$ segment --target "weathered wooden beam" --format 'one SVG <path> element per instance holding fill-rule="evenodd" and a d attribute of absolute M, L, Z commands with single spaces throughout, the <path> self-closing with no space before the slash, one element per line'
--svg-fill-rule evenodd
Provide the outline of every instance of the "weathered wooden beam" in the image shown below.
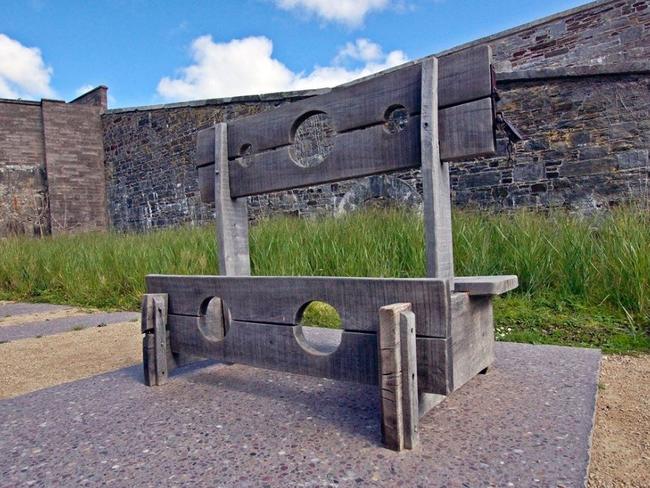
<path fill-rule="evenodd" d="M 411 116 L 403 130 L 392 133 L 386 130 L 383 125 L 377 125 L 350 132 L 340 133 L 333 137 L 331 152 L 320 165 L 312 167 L 301 167 L 295 163 L 290 155 L 290 145 L 264 152 L 258 153 L 248 157 L 247 166 L 240 165 L 241 157 L 229 162 L 231 192 L 233 197 L 247 196 L 343 180 L 403 169 L 414 168 L 420 165 L 420 149 L 419 116 Z"/>
<path fill-rule="evenodd" d="M 379 311 L 380 327 L 378 332 L 379 378 L 382 439 L 386 447 L 395 450 L 412 449 L 418 442 L 417 424 L 418 418 L 417 378 L 415 372 L 415 341 L 414 326 L 415 318 L 408 303 L 402 303 L 381 307 Z"/>
<path fill-rule="evenodd" d="M 427 278 L 419 279 L 322 277 L 250 277 L 148 275 L 146 279 L 149 293 L 169 293 L 169 314 L 200 316 L 203 303 L 213 297 L 221 298 L 234 320 L 257 322 L 268 322 L 294 325 L 301 307 L 312 301 L 317 300 L 326 302 L 336 308 L 341 318 L 343 329 L 354 331 L 376 331 L 378 326 L 377 310 L 387 303 L 411 302 L 417 318 L 417 335 L 424 337 L 447 337 L 449 333 L 449 287 L 447 281 Z"/>
<path fill-rule="evenodd" d="M 421 131 L 422 176 L 426 255 L 427 261 L 427 276 L 448 280 L 452 279 L 454 274 L 453 263 L 453 253 L 451 223 L 451 200 L 448 163 L 441 163 L 439 145 L 438 104 L 438 68 L 437 59 L 431 58 L 422 62 L 422 84 Z"/>
<path fill-rule="evenodd" d="M 458 277 L 454 277 L 454 292 L 465 292 L 471 295 L 499 295 L 512 290 L 518 287 L 518 277 L 515 275 L 499 275 L 495 276 L 480 276 Z"/>
<path fill-rule="evenodd" d="M 245 198 L 233 198 L 231 194 L 228 162 L 227 155 L 227 127 L 225 123 L 221 123 L 214 126 L 215 180 L 214 178 L 216 227 L 219 264 L 219 273 L 223 275 L 236 276 L 245 276 L 250 275 L 250 265 L 248 235 L 248 221 L 247 202 Z"/>
<path fill-rule="evenodd" d="M 169 374 L 168 355 L 167 310 L 167 294 L 144 294 L 142 304 L 142 314 L 141 329 L 144 333 L 143 342 L 143 363 L 145 383 L 149 386 L 165 384 Z"/>
<path fill-rule="evenodd" d="M 496 150 L 495 127 L 493 105 L 493 99 L 489 97 L 440 110 L 439 138 L 440 142 L 440 153 L 445 161 L 468 160 L 477 157 L 493 155 Z"/>

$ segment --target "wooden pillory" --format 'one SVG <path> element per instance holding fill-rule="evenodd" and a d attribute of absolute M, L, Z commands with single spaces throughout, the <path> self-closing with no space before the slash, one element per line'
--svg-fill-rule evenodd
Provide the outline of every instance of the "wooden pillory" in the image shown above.
<path fill-rule="evenodd" d="M 162 385 L 174 368 L 202 357 L 339 380 L 379 385 L 382 435 L 386 447 L 397 450 L 414 448 L 418 442 L 418 421 L 430 408 L 492 363 L 494 339 L 491 297 L 517 287 L 517 276 L 454 278 L 448 161 L 495 154 L 494 88 L 489 47 L 481 46 L 437 59 L 433 57 L 336 88 L 327 93 L 280 106 L 272 110 L 202 130 L 197 135 L 197 157 L 202 201 L 215 203 L 220 276 L 147 276 L 147 293 L 143 301 L 142 324 L 145 380 L 148 385 Z M 421 167 L 426 240 L 427 278 L 251 277 L 248 240 L 247 196 L 417 167 Z M 324 352 L 309 344 L 299 323 L 304 308 L 314 300 L 326 301 L 339 311 L 342 321 L 341 343 L 336 350 Z"/>

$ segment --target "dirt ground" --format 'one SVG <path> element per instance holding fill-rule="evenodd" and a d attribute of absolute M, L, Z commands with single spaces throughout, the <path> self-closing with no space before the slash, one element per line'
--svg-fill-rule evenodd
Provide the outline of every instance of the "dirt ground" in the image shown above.
<path fill-rule="evenodd" d="M 56 319 L 83 315 L 87 315 L 90 311 L 77 308 L 69 308 L 67 309 L 59 310 L 16 315 L 0 318 L 0 327 L 5 326 L 15 326 Z"/>
<path fill-rule="evenodd" d="M 596 418 L 596 427 L 593 435 L 589 483 L 589 488 L 613 488 L 624 487 L 645 488 L 650 487 L 650 354 L 640 356 L 607 356 L 603 358 L 600 379 Z"/>
<path fill-rule="evenodd" d="M 138 363 L 142 361 L 142 341 L 139 322 L 128 322 L 101 327 L 96 327 L 37 338 L 24 339 L 0 344 L 0 399 L 17 396 L 36 390 L 85 378 Z"/>
<path fill-rule="evenodd" d="M 589 480 L 589 488 L 650 488 L 650 355 L 635 356 L 604 356 L 601 370 L 595 428 L 593 436 Z M 91 328 L 38 338 L 26 339 L 0 344 L 0 399 L 16 396 L 47 387 L 81 379 L 141 362 L 141 336 L 138 323 L 129 322 L 98 328 Z"/>

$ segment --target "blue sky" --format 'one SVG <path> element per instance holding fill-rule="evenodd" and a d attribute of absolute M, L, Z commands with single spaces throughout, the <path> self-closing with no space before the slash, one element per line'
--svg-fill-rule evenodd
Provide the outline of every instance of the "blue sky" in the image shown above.
<path fill-rule="evenodd" d="M 45 97 L 70 100 L 87 87 L 103 84 L 109 87 L 109 106 L 120 107 L 185 100 L 334 85 L 380 69 L 429 54 L 585 3 L 579 0 L 554 0 L 536 1 L 514 0 L 257 0 L 172 1 L 124 0 L 103 1 L 3 0 L 0 17 L 0 97 L 34 99 Z"/>

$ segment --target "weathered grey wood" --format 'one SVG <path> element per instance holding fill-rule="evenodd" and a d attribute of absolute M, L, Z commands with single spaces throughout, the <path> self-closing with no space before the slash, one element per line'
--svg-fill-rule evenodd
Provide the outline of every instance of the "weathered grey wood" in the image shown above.
<path fill-rule="evenodd" d="M 463 293 L 452 293 L 452 311 L 451 352 L 453 373 L 453 390 L 457 389 L 481 371 L 491 365 L 494 360 L 494 334 L 491 296 L 473 296 Z"/>
<path fill-rule="evenodd" d="M 411 302 L 417 318 L 417 335 L 424 337 L 447 337 L 449 332 L 449 286 L 445 280 L 429 279 L 360 278 L 330 277 L 242 277 L 149 275 L 146 279 L 149 293 L 169 293 L 169 314 L 200 315 L 201 305 L 214 296 L 221 298 L 228 309 L 233 320 L 295 324 L 299 312 L 304 305 L 315 300 L 324 301 L 336 308 L 342 320 L 342 326 L 345 330 L 360 331 L 376 331 L 378 326 L 377 310 L 387 303 Z"/>
<path fill-rule="evenodd" d="M 152 296 L 154 319 L 155 356 L 156 385 L 160 386 L 164 384 L 168 377 L 167 352 L 167 295 L 162 294 Z"/>
<path fill-rule="evenodd" d="M 167 294 L 145 294 L 143 297 L 141 311 L 141 329 L 144 334 L 143 339 L 143 363 L 145 383 L 149 386 L 165 384 L 169 371 L 167 362 L 168 350 L 167 317 Z"/>
<path fill-rule="evenodd" d="M 420 101 L 420 68 L 417 64 L 389 73 L 384 76 L 337 88 L 326 94 L 286 104 L 274 109 L 255 115 L 234 120 L 228 123 L 228 154 L 230 158 L 238 157 L 243 145 L 250 144 L 254 153 L 291 144 L 293 124 L 305 114 L 312 112 L 326 112 L 332 121 L 335 130 L 339 133 L 376 124 L 383 124 L 385 111 L 392 105 L 403 105 L 410 113 L 415 114 L 419 111 Z"/>
<path fill-rule="evenodd" d="M 294 163 L 289 154 L 289 146 L 253 155 L 249 166 L 245 167 L 239 163 L 240 158 L 229 162 L 231 195 L 237 197 L 259 194 L 364 176 L 396 170 L 418 167 L 420 163 L 420 149 L 419 116 L 412 116 L 403 130 L 391 134 L 380 124 L 360 130 L 337 134 L 334 138 L 333 150 L 319 166 L 304 168 Z"/>
<path fill-rule="evenodd" d="M 427 393 L 420 391 L 418 398 L 418 415 L 420 419 L 425 415 L 432 409 L 446 399 L 447 397 L 446 395 Z"/>
<path fill-rule="evenodd" d="M 400 317 L 400 312 L 410 310 L 410 304 L 403 303 L 380 307 L 379 312 L 380 321 L 378 333 L 379 377 L 381 424 L 382 441 L 387 448 L 399 451 L 404 450 L 404 418 L 403 405 L 402 372 Z"/>
<path fill-rule="evenodd" d="M 377 347 L 376 334 L 370 333 L 343 331 L 341 343 L 334 353 L 327 355 L 314 350 L 301 335 L 301 327 L 268 323 L 233 321 L 223 341 L 214 341 L 201 333 L 198 317 L 170 314 L 168 318 L 171 350 L 176 354 L 206 358 L 302 374 L 373 385 L 377 385 Z M 416 353 L 418 360 L 418 388 L 420 392 L 443 393 L 450 391 L 447 363 L 448 339 L 416 337 Z"/>
<path fill-rule="evenodd" d="M 495 276 L 481 276 L 459 277 L 454 277 L 454 292 L 465 292 L 471 295 L 499 295 L 512 290 L 518 287 L 518 277 L 515 275 L 499 275 Z"/>
<path fill-rule="evenodd" d="M 236 276 L 245 276 L 250 275 L 250 263 L 248 241 L 248 223 L 247 202 L 245 198 L 233 199 L 231 195 L 227 155 L 227 128 L 225 122 L 215 125 L 214 131 L 215 141 L 214 147 L 215 161 L 215 212 L 217 224 L 217 239 L 219 263 L 219 273 L 223 275 Z"/>
<path fill-rule="evenodd" d="M 438 58 L 439 73 L 438 80 L 438 89 L 439 107 L 441 108 L 490 96 L 492 92 L 491 69 L 491 49 L 489 45 L 485 44 Z"/>
<path fill-rule="evenodd" d="M 451 223 L 451 209 L 448 164 L 440 162 L 439 141 L 438 112 L 437 61 L 434 57 L 422 62 L 421 148 L 424 222 L 425 226 L 425 239 L 427 263 L 427 276 L 450 280 L 453 276 L 453 257 Z"/>
<path fill-rule="evenodd" d="M 215 148 L 214 127 L 209 127 L 211 128 L 204 129 L 197 132 L 196 155 L 196 166 L 201 167 L 210 164 L 214 164 L 215 160 Z"/>
<path fill-rule="evenodd" d="M 201 200 L 204 203 L 213 203 L 215 196 L 215 167 L 213 162 L 212 164 L 205 166 L 197 167 L 198 177 L 198 182 Z"/>
<path fill-rule="evenodd" d="M 417 378 L 416 334 L 415 331 L 416 317 L 410 309 L 400 312 L 400 334 L 401 356 L 402 384 L 402 406 L 404 429 L 404 445 L 405 449 L 414 449 L 419 443 L 419 435 L 418 431 L 419 417 L 418 387 Z"/>
<path fill-rule="evenodd" d="M 496 148 L 493 101 L 490 97 L 440 110 L 440 125 L 439 129 L 440 147 L 440 152 L 445 155 L 445 161 L 466 160 L 476 157 L 494 155 Z"/>
<path fill-rule="evenodd" d="M 155 337 L 153 333 L 145 333 L 143 336 L 143 366 L 144 382 L 146 386 L 153 386 L 157 385 L 156 378 L 155 343 Z"/>

